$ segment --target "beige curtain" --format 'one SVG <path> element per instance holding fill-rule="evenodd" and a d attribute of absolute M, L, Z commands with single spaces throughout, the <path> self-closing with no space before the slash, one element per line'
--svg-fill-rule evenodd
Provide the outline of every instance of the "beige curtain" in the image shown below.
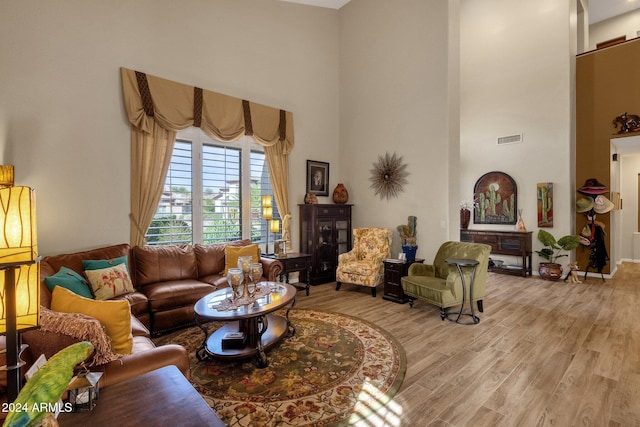
<path fill-rule="evenodd" d="M 132 156 L 131 245 L 144 244 L 144 236 L 159 202 L 175 139 L 176 132 L 191 126 L 198 126 L 209 136 L 222 141 L 233 141 L 245 134 L 253 136 L 255 140 L 265 147 L 267 162 L 278 209 L 283 218 L 290 213 L 288 203 L 288 156 L 294 145 L 292 113 L 244 100 L 186 85 L 121 67 L 121 73 L 125 107 L 132 129 Z"/>

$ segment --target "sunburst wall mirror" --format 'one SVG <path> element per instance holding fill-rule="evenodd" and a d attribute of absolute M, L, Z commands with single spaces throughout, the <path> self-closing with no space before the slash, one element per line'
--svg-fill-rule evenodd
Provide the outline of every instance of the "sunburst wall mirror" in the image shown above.
<path fill-rule="evenodd" d="M 383 156 L 378 156 L 378 160 L 373 165 L 373 169 L 371 169 L 370 186 L 374 191 L 374 195 L 379 195 L 381 199 L 389 199 L 398 197 L 399 193 L 404 191 L 403 186 L 408 182 L 406 178 L 409 174 L 406 170 L 407 165 L 403 161 L 402 156 L 397 156 L 395 152 L 392 154 L 387 153 Z"/>

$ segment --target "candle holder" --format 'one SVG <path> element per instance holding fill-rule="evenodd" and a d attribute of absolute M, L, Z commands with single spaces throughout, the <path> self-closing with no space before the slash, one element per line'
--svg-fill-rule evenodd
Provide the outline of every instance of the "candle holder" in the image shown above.
<path fill-rule="evenodd" d="M 247 294 L 247 288 L 252 279 L 251 274 L 251 269 L 253 261 L 253 256 L 240 256 L 238 259 L 238 267 L 241 271 L 243 275 L 245 285 L 241 297 L 245 297 Z"/>
<path fill-rule="evenodd" d="M 232 290 L 234 299 L 238 299 L 242 297 L 244 290 L 242 287 L 242 283 L 244 278 L 244 276 L 241 269 L 236 268 L 228 269 L 227 280 Z"/>

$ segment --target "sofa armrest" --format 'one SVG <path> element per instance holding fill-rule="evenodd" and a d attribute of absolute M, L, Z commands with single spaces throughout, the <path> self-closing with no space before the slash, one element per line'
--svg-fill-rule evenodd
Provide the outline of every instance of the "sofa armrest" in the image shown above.
<path fill-rule="evenodd" d="M 414 263 L 409 266 L 408 272 L 408 276 L 426 276 L 435 277 L 435 266 L 427 264 L 419 263 Z"/>
<path fill-rule="evenodd" d="M 108 364 L 104 365 L 104 373 L 100 380 L 100 386 L 103 387 L 121 382 L 132 377 L 169 365 L 175 365 L 188 379 L 190 376 L 190 370 L 188 352 L 184 347 L 176 344 L 168 344 L 124 356 Z"/>
<path fill-rule="evenodd" d="M 356 255 L 355 250 L 352 249 L 351 251 L 345 252 L 338 255 L 338 264 L 342 263 L 355 261 L 357 260 L 357 256 Z"/>
<path fill-rule="evenodd" d="M 260 260 L 262 265 L 263 271 L 263 276 L 267 278 L 269 282 L 270 281 L 277 281 L 278 277 L 283 271 L 283 266 L 281 262 L 277 259 L 261 257 Z"/>

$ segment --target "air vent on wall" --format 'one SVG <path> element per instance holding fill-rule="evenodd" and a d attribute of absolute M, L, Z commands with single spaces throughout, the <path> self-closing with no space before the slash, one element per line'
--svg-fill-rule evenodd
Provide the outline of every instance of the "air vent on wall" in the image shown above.
<path fill-rule="evenodd" d="M 497 138 L 497 144 L 500 145 L 510 144 L 521 143 L 523 142 L 523 135 L 521 134 L 517 134 L 515 135 L 511 135 Z"/>

